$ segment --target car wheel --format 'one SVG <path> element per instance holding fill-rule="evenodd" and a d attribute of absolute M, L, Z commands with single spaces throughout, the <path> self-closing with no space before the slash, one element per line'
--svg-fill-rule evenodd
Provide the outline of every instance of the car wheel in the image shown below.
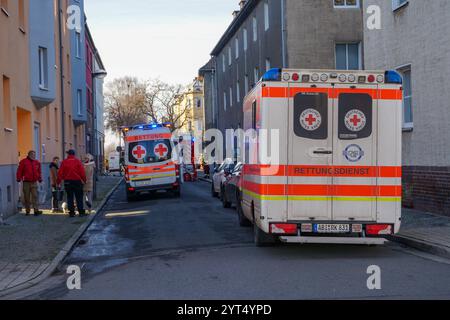
<path fill-rule="evenodd" d="M 211 187 L 211 194 L 213 198 L 217 198 L 218 196 L 218 194 L 215 190 L 214 186 L 214 182 L 212 182 Z"/>
<path fill-rule="evenodd" d="M 221 195 L 221 197 L 224 209 L 225 208 L 231 208 L 231 204 L 227 199 L 225 189 L 226 188 L 222 188 Z"/>

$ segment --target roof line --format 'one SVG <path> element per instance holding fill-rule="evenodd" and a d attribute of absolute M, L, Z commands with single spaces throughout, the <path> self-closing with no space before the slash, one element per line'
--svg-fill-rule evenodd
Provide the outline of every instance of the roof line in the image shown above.
<path fill-rule="evenodd" d="M 222 50 L 232 37 L 247 18 L 251 13 L 256 6 L 261 0 L 248 0 L 243 8 L 240 12 L 238 16 L 234 19 L 221 38 L 211 53 L 211 56 L 217 56 Z"/>

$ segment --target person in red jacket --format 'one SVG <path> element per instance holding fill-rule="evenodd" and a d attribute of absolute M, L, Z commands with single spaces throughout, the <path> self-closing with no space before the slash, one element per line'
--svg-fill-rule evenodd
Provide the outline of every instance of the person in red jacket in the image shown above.
<path fill-rule="evenodd" d="M 74 199 L 75 197 L 80 218 L 86 215 L 84 208 L 83 193 L 83 186 L 86 182 L 86 177 L 85 170 L 81 161 L 75 157 L 75 150 L 70 150 L 67 152 L 68 156 L 62 163 L 58 172 L 57 184 L 60 185 L 63 180 L 64 182 L 64 186 L 67 196 L 67 202 L 69 210 L 70 217 L 75 217 L 75 212 Z"/>
<path fill-rule="evenodd" d="M 33 206 L 35 216 L 38 216 L 42 214 L 38 207 L 38 183 L 42 183 L 42 177 L 41 166 L 40 162 L 36 158 L 36 152 L 31 150 L 28 154 L 27 158 L 23 159 L 19 164 L 17 172 L 17 182 L 22 183 L 23 187 L 23 198 L 24 204 L 26 211 L 26 216 L 30 215 L 31 210 L 31 206 Z"/>

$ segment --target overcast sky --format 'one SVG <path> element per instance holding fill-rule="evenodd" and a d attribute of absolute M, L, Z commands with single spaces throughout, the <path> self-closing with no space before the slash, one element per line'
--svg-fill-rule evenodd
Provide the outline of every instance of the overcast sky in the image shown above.
<path fill-rule="evenodd" d="M 238 8 L 238 0 L 85 0 L 85 9 L 89 26 L 95 42 L 109 75 L 107 81 L 126 75 L 136 76 L 142 79 L 159 78 L 171 83 L 187 84 L 197 75 L 198 69 L 208 61 L 210 53 L 232 20 L 232 11 Z"/>

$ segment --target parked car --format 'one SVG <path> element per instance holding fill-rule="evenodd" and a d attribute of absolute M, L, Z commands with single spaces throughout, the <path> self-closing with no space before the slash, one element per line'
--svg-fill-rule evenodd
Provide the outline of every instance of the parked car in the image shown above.
<path fill-rule="evenodd" d="M 225 181 L 222 188 L 221 193 L 221 197 L 223 204 L 223 208 L 229 208 L 233 206 L 233 205 L 237 205 L 241 198 L 240 195 L 240 183 L 241 179 L 240 179 L 243 166 L 243 163 L 238 163 L 235 167 L 233 171 L 229 173 L 225 172 Z"/>
<path fill-rule="evenodd" d="M 213 197 L 217 197 L 221 194 L 221 190 L 222 186 L 225 181 L 225 172 L 230 173 L 232 172 L 235 166 L 235 165 L 232 159 L 226 159 L 221 165 L 214 170 L 212 181 L 211 193 Z"/>

